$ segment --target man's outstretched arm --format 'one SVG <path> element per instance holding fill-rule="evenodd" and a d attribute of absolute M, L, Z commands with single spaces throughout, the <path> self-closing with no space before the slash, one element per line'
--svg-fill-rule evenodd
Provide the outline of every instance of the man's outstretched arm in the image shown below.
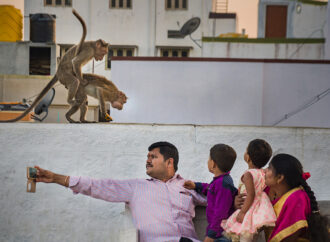
<path fill-rule="evenodd" d="M 108 179 L 96 179 L 88 177 L 84 177 L 68 176 L 57 174 L 47 170 L 45 170 L 37 166 L 34 167 L 37 169 L 37 182 L 51 183 L 55 183 L 63 186 L 68 187 L 76 194 L 80 193 L 89 196 L 111 202 L 130 202 L 133 195 L 134 190 L 137 184 L 137 179 L 120 180 Z"/>

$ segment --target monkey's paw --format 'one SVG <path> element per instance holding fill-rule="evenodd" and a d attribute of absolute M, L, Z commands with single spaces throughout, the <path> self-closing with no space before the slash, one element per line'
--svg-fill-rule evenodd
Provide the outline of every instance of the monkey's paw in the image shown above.
<path fill-rule="evenodd" d="M 112 118 L 109 114 L 107 114 L 106 112 L 105 116 L 105 120 L 109 122 L 114 120 Z"/>

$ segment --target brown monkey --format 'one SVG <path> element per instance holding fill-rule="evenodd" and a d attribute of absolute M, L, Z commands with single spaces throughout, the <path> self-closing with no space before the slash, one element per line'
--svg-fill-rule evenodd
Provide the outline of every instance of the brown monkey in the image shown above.
<path fill-rule="evenodd" d="M 98 99 L 100 103 L 101 117 L 103 117 L 107 120 L 112 120 L 110 116 L 106 113 L 105 106 L 105 102 L 110 102 L 112 107 L 117 109 L 122 110 L 124 104 L 126 103 L 127 99 L 126 95 L 115 86 L 114 83 L 102 76 L 94 74 L 90 74 L 84 73 L 83 78 L 88 82 L 88 86 L 79 86 L 75 99 L 76 101 L 74 105 L 72 105 L 70 110 L 66 114 L 66 118 L 71 122 L 76 122 L 70 118 L 80 107 L 80 121 L 83 123 L 90 123 L 85 118 L 87 110 L 87 95 L 91 96 Z"/>
<path fill-rule="evenodd" d="M 29 113 L 40 101 L 44 96 L 58 80 L 68 89 L 68 95 L 67 102 L 71 105 L 75 105 L 75 100 L 73 100 L 76 95 L 79 86 L 82 85 L 86 86 L 88 84 L 87 81 L 82 78 L 81 67 L 84 65 L 94 57 L 97 61 L 101 61 L 108 50 L 108 43 L 100 39 L 96 41 L 89 41 L 85 42 L 86 32 L 86 25 L 84 21 L 78 13 L 73 9 L 72 12 L 78 19 L 82 25 L 83 29 L 83 34 L 79 44 L 72 47 L 68 51 L 63 57 L 60 62 L 56 73 L 49 83 L 45 87 L 34 101 L 30 107 L 24 111 L 21 115 L 14 119 L 9 120 L 1 121 L 0 122 L 15 122 L 19 120 Z"/>

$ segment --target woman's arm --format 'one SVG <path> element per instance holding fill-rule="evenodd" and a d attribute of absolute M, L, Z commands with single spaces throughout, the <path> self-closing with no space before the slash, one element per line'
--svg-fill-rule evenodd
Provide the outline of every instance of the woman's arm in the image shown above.
<path fill-rule="evenodd" d="M 246 172 L 242 177 L 242 179 L 241 179 L 244 184 L 246 188 L 247 195 L 240 212 L 238 214 L 236 219 L 238 220 L 236 221 L 242 223 L 245 215 L 251 206 L 254 200 L 255 194 L 254 184 L 252 175 L 248 172 Z"/>

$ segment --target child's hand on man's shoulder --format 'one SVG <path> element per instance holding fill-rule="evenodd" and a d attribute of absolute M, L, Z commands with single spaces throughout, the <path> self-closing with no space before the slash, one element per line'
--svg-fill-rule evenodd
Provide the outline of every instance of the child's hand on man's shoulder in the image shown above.
<path fill-rule="evenodd" d="M 196 186 L 194 182 L 189 180 L 188 180 L 184 182 L 183 187 L 190 190 L 194 190 Z"/>

